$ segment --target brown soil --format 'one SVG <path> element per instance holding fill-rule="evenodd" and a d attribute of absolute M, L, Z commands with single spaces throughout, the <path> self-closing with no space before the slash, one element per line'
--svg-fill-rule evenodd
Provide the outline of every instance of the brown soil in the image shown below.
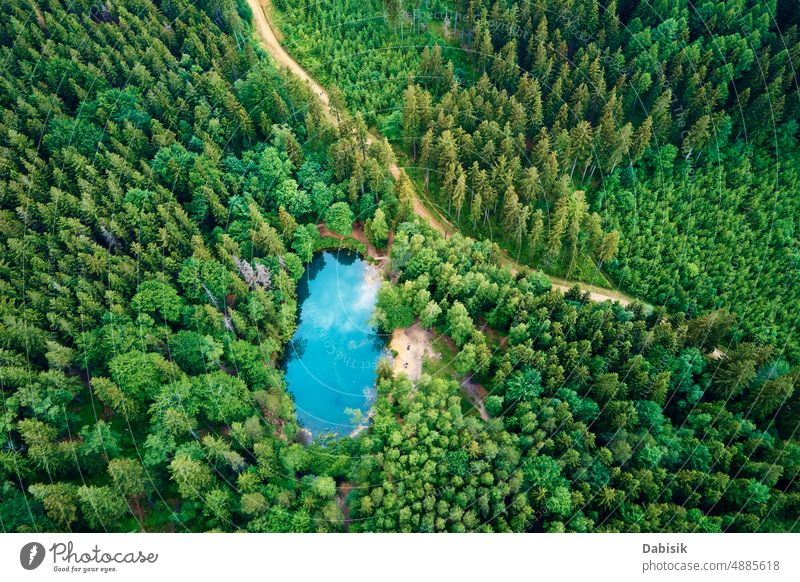
<path fill-rule="evenodd" d="M 470 376 L 461 383 L 461 388 L 468 400 L 474 405 L 480 416 L 485 421 L 491 420 L 484 404 L 484 400 L 488 393 L 486 389 L 482 385 L 472 381 L 472 376 Z"/>
<path fill-rule="evenodd" d="M 418 320 L 410 327 L 396 329 L 393 333 L 390 348 L 397 352 L 393 368 L 395 375 L 404 374 L 411 380 L 415 382 L 421 375 L 424 358 L 441 358 L 440 354 L 435 351 L 432 346 L 432 333 L 422 328 Z M 474 406 L 483 420 L 488 421 L 490 418 L 483 402 L 487 392 L 483 386 L 473 381 L 472 376 L 460 381 L 460 387 L 466 397 Z M 455 351 L 456 347 L 450 338 L 442 335 L 441 339 L 451 345 Z"/>
<path fill-rule="evenodd" d="M 394 329 L 389 347 L 398 354 L 394 359 L 394 375 L 405 374 L 413 383 L 421 377 L 423 358 L 428 357 L 439 357 L 432 348 L 432 337 L 430 332 L 422 328 L 417 320 L 411 327 Z"/>
<path fill-rule="evenodd" d="M 339 506 L 343 516 L 343 528 L 345 532 L 349 532 L 350 521 L 349 508 L 347 504 L 347 498 L 354 486 L 348 482 L 343 482 L 337 486 L 337 492 L 335 497 L 336 501 Z"/>
<path fill-rule="evenodd" d="M 349 236 L 365 245 L 370 258 L 377 262 L 384 261 L 388 258 L 386 252 L 380 251 L 368 241 L 364 233 L 361 223 L 355 223 L 352 231 Z M 341 241 L 346 237 L 332 231 L 323 223 L 319 223 L 317 227 L 319 234 L 324 237 L 331 237 Z"/>

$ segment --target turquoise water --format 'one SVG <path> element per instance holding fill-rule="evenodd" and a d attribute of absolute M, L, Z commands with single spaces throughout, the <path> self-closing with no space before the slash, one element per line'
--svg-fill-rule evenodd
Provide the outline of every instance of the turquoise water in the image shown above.
<path fill-rule="evenodd" d="M 298 285 L 299 320 L 298 329 L 287 348 L 285 363 L 287 386 L 294 398 L 299 422 L 316 437 L 324 433 L 347 435 L 365 421 L 373 399 L 377 363 L 385 349 L 385 343 L 370 324 L 380 282 L 378 270 L 354 253 L 343 251 L 327 251 L 316 254 Z"/>

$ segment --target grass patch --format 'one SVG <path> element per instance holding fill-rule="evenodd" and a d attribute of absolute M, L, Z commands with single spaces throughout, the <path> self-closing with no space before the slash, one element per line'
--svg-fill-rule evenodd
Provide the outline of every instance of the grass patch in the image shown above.
<path fill-rule="evenodd" d="M 423 359 L 422 372 L 432 377 L 448 380 L 459 380 L 460 376 L 454 366 L 454 361 L 458 352 L 452 344 L 445 340 L 443 336 L 434 332 L 433 339 L 431 343 L 432 349 L 440 355 L 440 359 L 431 358 L 427 357 Z"/>

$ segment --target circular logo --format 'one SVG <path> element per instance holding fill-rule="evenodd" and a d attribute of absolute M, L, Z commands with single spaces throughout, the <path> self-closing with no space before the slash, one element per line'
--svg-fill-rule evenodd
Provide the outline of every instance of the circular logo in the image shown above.
<path fill-rule="evenodd" d="M 23 546 L 20 552 L 20 562 L 23 568 L 27 570 L 33 570 L 40 566 L 45 557 L 45 549 L 43 545 L 37 542 L 30 542 Z"/>

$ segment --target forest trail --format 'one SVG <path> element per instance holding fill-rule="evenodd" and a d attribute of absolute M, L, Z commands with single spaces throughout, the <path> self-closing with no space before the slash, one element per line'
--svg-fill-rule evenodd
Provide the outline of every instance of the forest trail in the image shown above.
<path fill-rule="evenodd" d="M 342 513 L 343 522 L 342 524 L 344 532 L 348 532 L 351 523 L 349 507 L 347 503 L 347 498 L 354 487 L 353 484 L 345 481 L 338 485 L 337 485 L 335 497 L 336 502 Z"/>
<path fill-rule="evenodd" d="M 253 23 L 264 48 L 280 66 L 288 68 L 294 75 L 303 80 L 322 103 L 324 112 L 328 118 L 335 121 L 336 118 L 331 109 L 329 96 L 327 92 L 282 46 L 269 19 L 271 8 L 269 0 L 246 0 L 253 14 Z M 576 285 L 583 291 L 589 293 L 591 301 L 618 301 L 622 306 L 627 306 L 633 302 L 633 298 L 619 291 L 575 281 L 570 281 L 546 274 L 554 287 L 565 293 Z M 412 186 L 414 212 L 445 237 L 457 232 L 457 228 L 438 212 L 431 211 Z M 505 250 L 501 249 L 500 261 L 514 273 L 534 271 L 534 269 L 517 261 Z M 393 161 L 388 169 L 396 181 L 406 172 Z M 386 139 L 370 133 L 366 143 L 372 143 Z M 409 183 L 413 186 L 413 182 L 409 179 Z"/>
<path fill-rule="evenodd" d="M 330 99 L 326 90 L 306 71 L 291 56 L 282 46 L 275 32 L 269 19 L 268 14 L 271 9 L 268 0 L 247 0 L 253 14 L 253 20 L 256 30 L 265 49 L 275 60 L 279 65 L 288 68 L 291 72 L 304 81 L 322 103 L 325 116 L 335 122 L 336 118 L 330 107 Z M 413 204 L 414 212 L 427 221 L 432 227 L 443 235 L 451 234 L 456 231 L 451 225 L 444 223 L 438 218 L 432 214 L 415 193 Z M 404 171 L 393 161 L 389 168 L 390 172 L 395 180 L 399 180 Z M 383 139 L 371 133 L 367 137 L 367 143 L 373 143 Z"/>
<path fill-rule="evenodd" d="M 484 401 L 488 394 L 486 389 L 480 384 L 473 381 L 472 374 L 462 381 L 460 386 L 462 391 L 478 412 L 481 419 L 488 422 L 491 419 L 485 406 Z"/>
<path fill-rule="evenodd" d="M 277 37 L 268 19 L 267 14 L 270 9 L 268 0 L 246 0 L 253 14 L 253 23 L 264 48 L 280 66 L 286 67 L 295 75 L 308 84 L 310 88 L 322 102 L 326 113 L 331 119 L 335 119 L 330 108 L 329 97 L 324 88 L 311 77 L 288 53 L 283 47 Z"/>

